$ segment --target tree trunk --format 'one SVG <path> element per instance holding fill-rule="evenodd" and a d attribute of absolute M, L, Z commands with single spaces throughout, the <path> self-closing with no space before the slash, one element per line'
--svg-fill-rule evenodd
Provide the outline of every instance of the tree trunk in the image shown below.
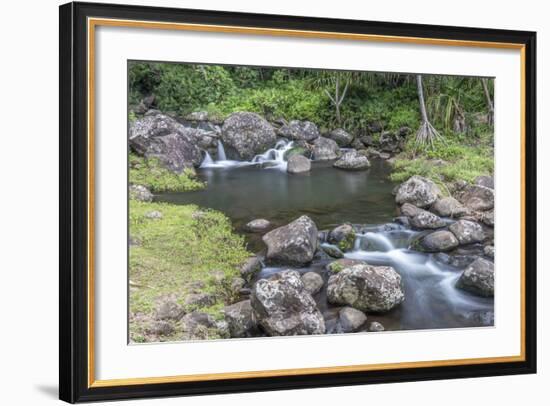
<path fill-rule="evenodd" d="M 428 120 L 427 113 L 425 104 L 423 88 L 421 75 L 417 75 L 416 77 L 417 85 L 417 91 L 419 100 L 421 116 L 422 120 L 424 123 L 429 121 Z"/>
<path fill-rule="evenodd" d="M 482 78 L 481 81 L 486 100 L 489 112 L 488 111 L 489 116 L 488 120 L 490 125 L 494 124 L 493 123 L 494 117 L 494 107 L 493 102 L 491 99 L 489 91 L 487 81 L 488 83 L 488 78 Z"/>

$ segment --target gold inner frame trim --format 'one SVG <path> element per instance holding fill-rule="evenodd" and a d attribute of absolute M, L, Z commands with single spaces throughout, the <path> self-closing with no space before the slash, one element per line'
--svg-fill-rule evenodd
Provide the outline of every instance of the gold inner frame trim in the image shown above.
<path fill-rule="evenodd" d="M 233 379 L 256 378 L 371 371 L 388 370 L 403 368 L 418 368 L 514 362 L 521 362 L 526 360 L 525 335 L 525 202 L 525 151 L 526 134 L 525 111 L 526 107 L 525 82 L 525 44 L 509 43 L 397 36 L 267 28 L 218 25 L 174 23 L 132 20 L 89 18 L 87 34 L 88 48 L 88 185 L 88 268 L 87 272 L 88 296 L 88 388 L 94 388 L 119 386 Z M 510 356 L 392 363 L 321 367 L 199 374 L 154 377 L 95 380 L 95 286 L 94 269 L 95 209 L 94 205 L 95 187 L 95 32 L 96 26 L 122 27 L 186 31 L 228 33 L 236 34 L 349 40 L 439 46 L 454 46 L 519 50 L 521 70 L 520 134 L 521 140 L 520 155 L 521 169 L 521 231 L 520 304 L 520 334 L 521 346 L 519 355 Z"/>

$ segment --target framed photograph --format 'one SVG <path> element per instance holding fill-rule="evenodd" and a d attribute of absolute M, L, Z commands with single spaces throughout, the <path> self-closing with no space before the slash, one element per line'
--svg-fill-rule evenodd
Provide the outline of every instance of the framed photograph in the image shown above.
<path fill-rule="evenodd" d="M 535 32 L 531 32 L 83 3 L 70 3 L 60 7 L 60 399 L 70 402 L 301 388 L 532 373 L 536 372 L 536 295 Z"/>

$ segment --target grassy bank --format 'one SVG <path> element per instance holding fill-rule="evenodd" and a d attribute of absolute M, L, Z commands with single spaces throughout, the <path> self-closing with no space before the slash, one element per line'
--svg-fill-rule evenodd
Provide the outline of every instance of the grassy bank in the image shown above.
<path fill-rule="evenodd" d="M 147 322 L 152 319 L 157 305 L 162 298 L 175 295 L 176 302 L 183 305 L 188 294 L 200 285 L 200 291 L 213 294 L 216 300 L 214 304 L 200 309 L 188 309 L 207 312 L 217 318 L 221 317 L 221 310 L 225 304 L 233 300 L 230 286 L 231 280 L 239 275 L 238 267 L 250 255 L 245 248 L 243 237 L 234 234 L 229 220 L 221 213 L 209 210 L 203 210 L 193 205 L 172 205 L 161 203 L 149 203 L 130 201 L 130 217 L 129 221 L 130 237 L 133 243 L 129 253 L 130 310 L 132 314 L 141 317 L 140 322 L 133 322 L 130 317 L 130 339 L 135 342 L 147 341 Z M 177 324 L 175 334 L 162 338 L 166 340 L 182 339 Z M 149 218 L 152 211 L 161 212 L 162 218 Z"/>

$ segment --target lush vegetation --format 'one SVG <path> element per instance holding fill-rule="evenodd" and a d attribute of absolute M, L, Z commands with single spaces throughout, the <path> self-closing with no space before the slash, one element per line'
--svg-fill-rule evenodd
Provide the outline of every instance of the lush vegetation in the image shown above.
<path fill-rule="evenodd" d="M 177 192 L 191 191 L 201 189 L 205 187 L 205 183 L 197 179 L 193 169 L 186 169 L 180 174 L 175 173 L 163 167 L 158 160 L 153 158 L 149 159 L 143 158 L 131 153 L 129 156 L 130 169 L 129 170 L 129 182 L 132 184 L 143 185 L 153 192 L 158 193 L 170 191 Z"/>
<path fill-rule="evenodd" d="M 130 308 L 133 314 L 152 317 L 158 299 L 178 292 L 177 300 L 183 305 L 183 301 L 197 284 L 201 284 L 201 292 L 210 292 L 215 296 L 216 302 L 208 307 L 188 310 L 200 310 L 219 318 L 224 304 L 234 300 L 230 285 L 233 278 L 239 276 L 239 265 L 243 263 L 250 254 L 246 251 L 243 237 L 233 233 L 231 223 L 222 213 L 210 210 L 201 209 L 193 205 L 173 205 L 161 203 L 146 203 L 131 200 L 130 204 L 129 225 L 130 237 L 134 244 L 130 249 L 129 261 L 130 297 Z M 144 341 L 148 323 L 130 323 L 130 328 L 131 337 L 134 342 Z M 162 218 L 147 215 L 153 211 L 161 212 Z M 176 324 L 176 335 L 181 333 Z M 162 338 L 170 341 L 171 336 Z"/>

